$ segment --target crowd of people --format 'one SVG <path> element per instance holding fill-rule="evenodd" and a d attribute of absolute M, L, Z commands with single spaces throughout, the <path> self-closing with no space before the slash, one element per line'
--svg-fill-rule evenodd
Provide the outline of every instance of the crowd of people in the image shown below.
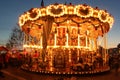
<path fill-rule="evenodd" d="M 26 60 L 23 58 L 25 56 L 19 53 L 11 53 L 7 52 L 5 53 L 0 53 L 0 75 L 2 77 L 4 77 L 2 72 L 1 71 L 3 69 L 8 67 L 9 66 L 15 67 L 19 67 L 23 64 L 22 63 Z M 24 59 L 24 61 L 22 60 Z"/>
<path fill-rule="evenodd" d="M 11 53 L 7 52 L 8 53 L 4 53 L 0 54 L 0 76 L 3 76 L 1 70 L 1 69 L 6 68 L 9 66 L 16 67 L 18 68 L 22 66 L 21 65 L 26 63 L 30 64 L 32 62 L 31 58 L 33 57 L 27 56 L 25 55 L 20 53 L 20 52 L 15 53 Z M 110 56 L 109 59 L 109 65 L 112 70 L 114 68 L 116 73 L 117 73 L 119 68 L 120 62 L 120 55 L 113 55 L 115 56 Z"/>
<path fill-rule="evenodd" d="M 111 69 L 115 69 L 116 74 L 118 74 L 118 72 L 120 65 L 120 54 L 116 54 L 109 57 L 109 65 Z"/>

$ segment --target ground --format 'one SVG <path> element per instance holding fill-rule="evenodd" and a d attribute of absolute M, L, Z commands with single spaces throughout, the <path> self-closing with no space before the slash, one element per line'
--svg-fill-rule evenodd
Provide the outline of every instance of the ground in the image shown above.
<path fill-rule="evenodd" d="M 2 69 L 2 70 L 4 77 L 0 77 L 0 80 L 120 80 L 120 68 L 117 74 L 116 73 L 114 69 L 113 69 L 109 72 L 95 75 L 91 74 L 93 75 L 86 75 L 88 76 L 82 75 L 84 76 L 76 75 L 56 75 L 42 74 L 36 73 L 25 71 L 20 68 L 13 67 L 9 66 L 8 68 Z"/>

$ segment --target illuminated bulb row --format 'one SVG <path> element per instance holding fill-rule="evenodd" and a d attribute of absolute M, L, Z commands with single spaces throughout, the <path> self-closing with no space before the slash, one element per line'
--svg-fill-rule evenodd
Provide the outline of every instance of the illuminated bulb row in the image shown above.
<path fill-rule="evenodd" d="M 51 5 L 46 8 L 47 14 L 48 15 L 55 17 L 59 17 L 65 14 L 67 7 L 62 4 L 56 6 L 55 5 Z M 52 9 L 57 10 L 57 9 L 61 9 L 62 10 L 59 14 L 55 14 L 51 12 Z"/>
<path fill-rule="evenodd" d="M 41 8 L 33 8 L 32 10 L 25 13 L 19 17 L 19 25 L 22 26 L 24 25 L 26 21 L 31 20 L 36 20 L 41 17 L 50 15 L 51 16 L 56 17 L 60 17 L 66 14 L 71 15 L 77 15 L 77 16 L 86 18 L 89 17 L 94 17 L 99 18 L 100 21 L 104 22 L 108 22 L 110 25 L 111 27 L 114 21 L 113 17 L 108 13 L 106 11 L 102 10 L 95 9 L 89 6 L 79 5 L 75 6 L 71 5 L 67 5 L 59 4 L 57 5 L 51 5 L 47 7 Z M 80 13 L 80 10 L 85 10 L 87 9 L 89 11 L 88 14 L 84 15 Z M 105 15 L 106 17 L 104 20 L 101 18 L 101 15 Z M 33 17 L 29 16 L 33 14 L 34 15 L 35 13 L 35 16 Z M 51 11 L 55 11 L 56 9 L 56 12 L 54 13 Z"/>
<path fill-rule="evenodd" d="M 41 46 L 35 45 L 23 45 L 24 48 L 43 48 Z"/>
<path fill-rule="evenodd" d="M 93 8 L 89 7 L 91 6 L 86 6 L 86 7 L 82 5 L 78 5 L 77 7 L 76 5 L 75 14 L 76 14 L 81 17 L 85 17 L 86 18 L 92 16 L 93 12 Z M 80 9 L 84 9 L 82 10 L 88 9 L 89 10 L 89 14 L 85 15 L 83 15 L 79 13 Z"/>

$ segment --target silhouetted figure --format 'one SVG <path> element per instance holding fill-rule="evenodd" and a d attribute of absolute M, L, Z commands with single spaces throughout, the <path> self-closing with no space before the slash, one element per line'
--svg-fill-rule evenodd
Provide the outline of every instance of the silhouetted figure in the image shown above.
<path fill-rule="evenodd" d="M 115 56 L 114 66 L 115 70 L 115 74 L 118 75 L 119 65 L 119 60 L 118 56 Z"/>
<path fill-rule="evenodd" d="M 114 60 L 113 62 L 113 57 L 110 57 L 109 60 L 109 65 L 111 69 L 113 68 L 113 64 Z"/>
<path fill-rule="evenodd" d="M 1 70 L 3 67 L 3 57 L 4 56 L 0 55 L 0 77 L 4 77 L 3 72 L 2 74 Z"/>

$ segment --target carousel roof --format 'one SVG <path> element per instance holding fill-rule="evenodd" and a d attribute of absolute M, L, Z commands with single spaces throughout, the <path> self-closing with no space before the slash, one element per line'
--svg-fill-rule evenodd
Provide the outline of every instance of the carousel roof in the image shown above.
<path fill-rule="evenodd" d="M 101 35 L 108 32 L 112 26 L 114 22 L 114 18 L 105 10 L 102 10 L 96 7 L 97 8 L 94 8 L 90 6 L 85 4 L 77 5 L 67 4 L 69 5 L 59 4 L 56 3 L 51 5 L 45 7 L 37 8 L 33 8 L 23 14 L 19 17 L 19 25 L 23 31 L 27 32 L 32 31 L 31 34 L 32 35 L 33 33 L 32 32 L 37 35 L 36 33 L 41 32 L 41 28 L 40 26 L 45 24 L 46 21 L 49 17 L 51 21 L 52 20 L 57 24 L 63 24 L 68 21 L 66 20 L 71 20 L 71 25 L 73 24 L 74 26 L 74 22 L 79 27 L 89 26 L 84 28 L 89 30 L 91 26 L 94 27 L 91 31 L 94 32 L 94 31 L 99 32 L 97 36 L 100 35 Z"/>

